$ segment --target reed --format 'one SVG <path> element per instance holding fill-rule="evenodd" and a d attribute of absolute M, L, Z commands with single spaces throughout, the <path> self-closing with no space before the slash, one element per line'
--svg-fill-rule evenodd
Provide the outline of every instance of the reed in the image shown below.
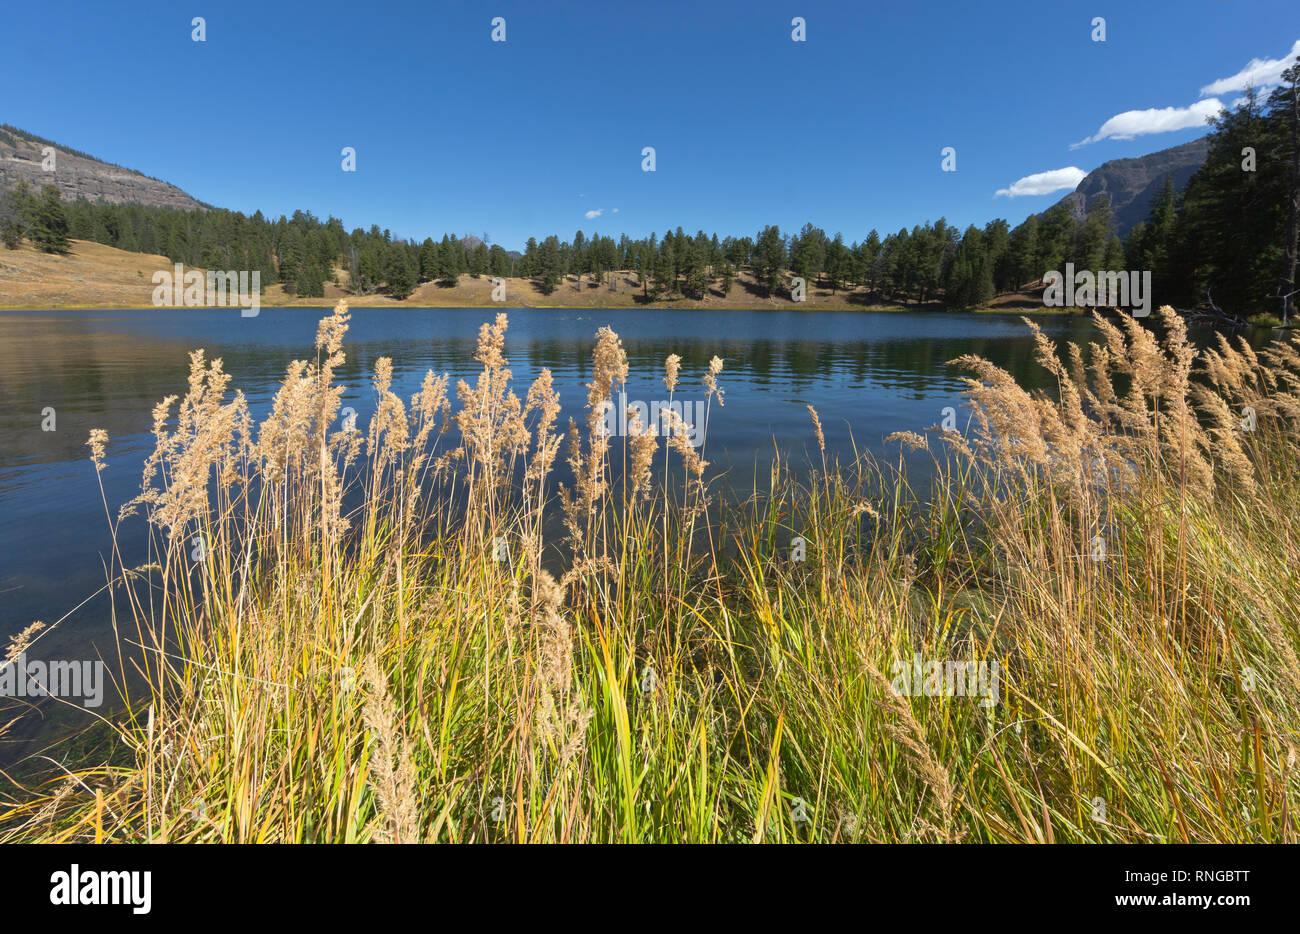
<path fill-rule="evenodd" d="M 519 399 L 505 357 L 505 315 L 480 333 L 478 383 L 459 385 L 454 415 L 446 378 L 431 373 L 410 401 L 393 394 L 390 361 L 375 366 L 375 415 L 367 429 L 337 430 L 347 309 L 341 305 L 319 327 L 316 358 L 292 364 L 267 418 L 257 426 L 218 361 L 194 353 L 187 395 L 161 403 L 141 495 L 125 508 L 148 515 L 154 560 L 142 569 L 113 566 L 115 628 L 138 645 L 144 692 L 94 728 L 107 742 L 73 745 L 59 770 L 6 796 L 0 826 L 3 841 L 294 842 L 884 842 L 1295 842 L 1300 685 L 1297 655 L 1300 341 L 1259 352 L 1226 341 L 1198 358 L 1174 312 L 1162 308 L 1163 341 L 1136 323 L 1097 320 L 1098 342 L 1060 356 L 1039 333 L 1039 361 L 1057 380 L 1057 392 L 1031 395 L 990 362 L 965 356 L 970 430 L 902 433 L 895 441 L 931 450 L 935 474 L 924 488 L 911 486 L 901 461 L 860 457 L 843 464 L 826 453 L 814 409 L 817 461 L 803 474 L 779 451 L 768 476 L 741 497 L 718 490 L 702 456 L 672 423 L 665 448 L 635 420 L 626 440 L 603 436 L 601 414 L 627 376 L 627 360 L 613 331 L 598 334 L 586 425 L 568 425 L 572 489 L 556 481 L 558 403 L 548 371 Z M 998 663 L 998 703 L 967 696 L 899 696 L 894 672 L 916 659 Z M 703 383 L 721 405 L 722 360 L 713 359 Z M 547 539 L 546 510 L 558 503 L 566 533 Z M 91 460 L 103 467 L 108 438 L 95 434 Z M 665 385 L 691 378 L 669 357 Z M 792 537 L 806 539 L 806 560 L 791 560 Z"/>

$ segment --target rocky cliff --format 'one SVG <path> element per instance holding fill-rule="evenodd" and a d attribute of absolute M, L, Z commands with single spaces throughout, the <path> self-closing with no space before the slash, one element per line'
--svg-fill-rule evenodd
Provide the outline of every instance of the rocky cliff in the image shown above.
<path fill-rule="evenodd" d="M 1208 136 L 1187 143 L 1140 157 L 1111 160 L 1094 169 L 1080 182 L 1075 191 L 1067 195 L 1059 202 L 1068 205 L 1076 219 L 1082 219 L 1090 205 L 1100 196 L 1108 196 L 1111 201 L 1114 231 L 1122 238 L 1139 222 L 1147 218 L 1152 205 L 1162 190 L 1166 176 L 1171 176 L 1177 191 L 1183 191 L 1194 172 L 1206 161 L 1209 145 Z"/>
<path fill-rule="evenodd" d="M 110 164 L 7 125 L 0 125 L 0 187 L 9 187 L 24 179 L 35 188 L 52 183 L 59 188 L 63 200 L 72 201 L 82 198 L 95 202 L 130 203 L 194 210 L 208 207 L 176 187 L 127 168 Z M 44 147 L 52 147 L 55 151 L 54 171 L 47 171 L 42 167 Z"/>

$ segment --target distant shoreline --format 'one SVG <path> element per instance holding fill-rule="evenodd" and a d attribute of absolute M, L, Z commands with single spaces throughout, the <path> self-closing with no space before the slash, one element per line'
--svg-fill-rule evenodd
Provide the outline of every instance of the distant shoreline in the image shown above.
<path fill-rule="evenodd" d="M 598 287 L 585 275 L 580 283 L 569 275 L 547 295 L 533 279 L 522 277 L 506 278 L 505 301 L 493 301 L 493 278 L 461 275 L 454 286 L 422 281 L 407 298 L 399 301 L 384 293 L 357 295 L 332 282 L 325 285 L 325 296 L 302 298 L 287 295 L 279 283 L 263 289 L 259 307 L 330 309 L 341 299 L 358 308 L 432 309 L 436 308 L 681 310 L 897 312 L 1004 313 L 1027 315 L 1082 314 L 1088 310 L 1049 308 L 1037 303 L 1038 293 L 1031 290 L 998 295 L 984 308 L 952 311 L 938 302 L 910 303 L 884 302 L 862 287 L 832 290 L 819 284 L 808 289 L 806 301 L 794 302 L 786 295 L 767 296 L 746 270 L 738 274 L 726 296 L 712 287 L 703 300 L 684 298 L 649 300 L 632 271 L 612 271 Z M 160 255 L 128 252 L 91 241 L 73 240 L 67 254 L 45 254 L 26 244 L 14 251 L 0 249 L 0 311 L 29 311 L 148 310 L 152 305 L 154 271 L 173 269 L 172 261 Z M 340 282 L 346 280 L 346 272 L 335 270 Z M 179 312 L 182 306 L 162 306 Z"/>
<path fill-rule="evenodd" d="M 835 312 L 858 313 L 918 313 L 946 315 L 1003 314 L 1038 316 L 1078 316 L 1091 313 L 1091 309 L 1023 308 L 998 307 L 969 309 L 913 308 L 898 306 L 841 306 L 789 304 L 785 307 L 766 305 L 745 306 L 733 305 L 686 305 L 671 303 L 656 303 L 641 305 L 527 305 L 504 302 L 491 305 L 475 304 L 406 304 L 402 303 L 368 304 L 360 298 L 347 298 L 350 311 L 388 310 L 471 310 L 495 308 L 502 311 L 525 310 L 558 310 L 657 311 L 668 310 L 718 312 Z M 102 303 L 82 305 L 62 304 L 40 305 L 0 305 L 0 312 L 98 311 L 160 311 L 239 310 L 238 306 L 203 306 L 183 307 Z M 261 304 L 261 310 L 301 309 L 318 311 L 333 309 L 336 299 L 319 303 Z"/>

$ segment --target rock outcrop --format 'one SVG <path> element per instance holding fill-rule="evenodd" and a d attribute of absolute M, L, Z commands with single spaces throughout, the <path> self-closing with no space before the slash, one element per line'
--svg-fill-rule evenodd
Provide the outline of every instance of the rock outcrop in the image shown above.
<path fill-rule="evenodd" d="M 1152 205 L 1159 196 L 1167 176 L 1172 178 L 1175 188 L 1181 192 L 1208 155 L 1209 137 L 1203 137 L 1181 145 L 1134 158 L 1117 159 L 1106 162 L 1088 174 L 1073 191 L 1058 202 L 1067 204 L 1076 219 L 1082 219 L 1093 202 L 1102 195 L 1110 197 L 1113 216 L 1113 227 L 1116 234 L 1124 238 L 1138 222 L 1146 220 Z"/>
<path fill-rule="evenodd" d="M 176 187 L 127 168 L 103 162 L 83 153 L 69 149 L 9 126 L 0 126 L 0 187 L 11 187 L 22 179 L 37 189 L 46 184 L 55 184 L 59 189 L 62 200 L 73 201 L 83 198 L 90 201 L 112 203 L 132 203 L 192 210 L 208 207 Z M 56 152 L 54 172 L 43 169 L 43 150 L 51 146 Z"/>

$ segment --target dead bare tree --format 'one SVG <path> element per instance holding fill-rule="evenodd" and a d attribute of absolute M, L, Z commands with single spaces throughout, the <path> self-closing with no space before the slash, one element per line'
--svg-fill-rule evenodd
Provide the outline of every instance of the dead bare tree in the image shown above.
<path fill-rule="evenodd" d="M 1191 320 L 1207 320 L 1220 325 L 1226 324 L 1235 327 L 1244 327 L 1248 323 L 1239 315 L 1227 312 L 1214 301 L 1209 286 L 1205 292 L 1205 303 L 1209 310 L 1198 308 L 1182 312 L 1185 317 Z"/>

